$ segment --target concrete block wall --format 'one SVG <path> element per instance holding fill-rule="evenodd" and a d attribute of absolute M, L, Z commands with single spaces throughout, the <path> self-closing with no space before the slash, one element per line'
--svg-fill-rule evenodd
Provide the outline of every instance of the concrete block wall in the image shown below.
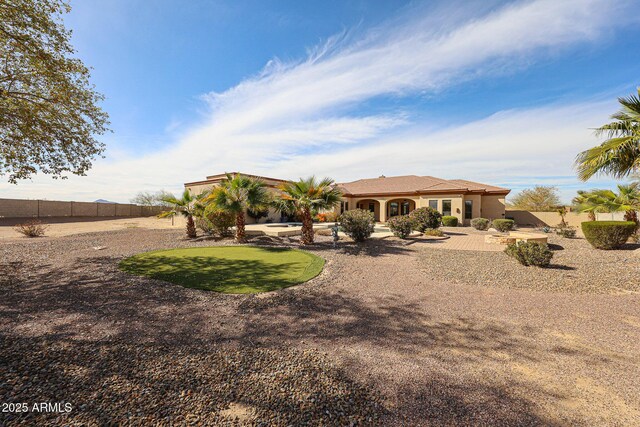
<path fill-rule="evenodd" d="M 0 198 L 0 218 L 35 218 L 58 217 L 131 217 L 154 216 L 167 209 L 159 206 L 148 207 L 129 204 L 119 204 L 83 202 L 39 200 L 6 199 Z"/>

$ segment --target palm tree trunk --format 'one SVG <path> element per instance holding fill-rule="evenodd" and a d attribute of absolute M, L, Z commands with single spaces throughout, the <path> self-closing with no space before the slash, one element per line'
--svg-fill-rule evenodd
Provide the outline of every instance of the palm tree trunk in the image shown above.
<path fill-rule="evenodd" d="M 628 210 L 627 212 L 626 210 L 624 217 L 625 221 L 632 221 L 638 223 L 638 219 L 637 212 L 634 210 Z"/>
<path fill-rule="evenodd" d="M 187 217 L 186 232 L 188 238 L 193 238 L 197 237 L 197 232 L 195 224 L 193 218 L 194 217 L 190 215 Z"/>
<path fill-rule="evenodd" d="M 301 244 L 305 245 L 308 244 L 313 244 L 314 240 L 313 222 L 310 210 L 305 208 L 302 213 L 302 221 L 303 219 L 302 229 Z"/>
<path fill-rule="evenodd" d="M 241 243 L 245 241 L 246 234 L 245 233 L 245 221 L 244 212 L 241 212 L 236 214 L 236 242 Z"/>

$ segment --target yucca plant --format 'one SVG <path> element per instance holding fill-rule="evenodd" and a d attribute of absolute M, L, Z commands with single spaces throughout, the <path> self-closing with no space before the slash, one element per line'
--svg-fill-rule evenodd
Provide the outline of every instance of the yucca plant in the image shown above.
<path fill-rule="evenodd" d="M 197 232 L 194 220 L 194 216 L 204 208 L 202 202 L 204 195 L 202 194 L 194 197 L 188 190 L 185 190 L 179 199 L 171 194 L 164 195 L 161 200 L 172 207 L 169 211 L 165 211 L 158 215 L 159 218 L 173 217 L 179 214 L 183 215 L 187 220 L 186 231 L 187 237 L 194 238 L 197 236 Z"/>
<path fill-rule="evenodd" d="M 237 242 L 244 242 L 246 239 L 245 226 L 245 215 L 248 210 L 256 212 L 268 209 L 271 201 L 265 183 L 261 180 L 249 177 L 239 174 L 232 175 L 226 173 L 226 179 L 222 181 L 218 187 L 215 187 L 205 201 L 214 204 L 218 209 L 235 215 L 235 238 Z"/>
<path fill-rule="evenodd" d="M 585 181 L 597 174 L 607 174 L 619 179 L 625 178 L 632 174 L 640 172 L 640 88 L 638 88 L 638 95 L 631 95 L 626 98 L 617 98 L 622 108 L 610 118 L 615 120 L 596 129 L 596 137 L 604 136 L 608 139 L 600 145 L 580 153 L 576 159 L 576 167 L 579 178 Z"/>
<path fill-rule="evenodd" d="M 283 184 L 278 187 L 281 193 L 275 200 L 274 204 L 277 209 L 282 212 L 289 215 L 298 214 L 302 219 L 302 229 L 301 244 L 310 244 L 314 242 L 313 219 L 313 213 L 319 211 L 332 209 L 340 203 L 342 194 L 335 185 L 333 180 L 329 178 L 325 178 L 319 181 L 313 176 L 304 179 L 300 179 L 296 182 L 290 182 Z"/>

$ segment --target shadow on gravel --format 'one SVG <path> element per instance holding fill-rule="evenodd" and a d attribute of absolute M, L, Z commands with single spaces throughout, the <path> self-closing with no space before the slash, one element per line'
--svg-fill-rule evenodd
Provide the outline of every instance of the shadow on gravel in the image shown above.
<path fill-rule="evenodd" d="M 0 365 L 3 375 L 0 385 L 0 402 L 28 402 L 30 408 L 34 402 L 59 402 L 71 404 L 71 413 L 0 413 L 0 425 L 238 425 L 235 419 L 237 414 L 249 425 L 377 425 L 385 410 L 377 394 L 364 385 L 352 381 L 346 373 L 335 367 L 316 352 L 281 348 L 259 349 L 246 347 L 237 349 L 221 348 L 206 342 L 196 341 L 188 346 L 166 346 L 154 344 L 129 344 L 110 341 L 106 342 L 75 341 L 63 336 L 52 335 L 43 339 L 0 335 Z M 241 414 L 225 412 L 232 403 L 246 410 Z"/>

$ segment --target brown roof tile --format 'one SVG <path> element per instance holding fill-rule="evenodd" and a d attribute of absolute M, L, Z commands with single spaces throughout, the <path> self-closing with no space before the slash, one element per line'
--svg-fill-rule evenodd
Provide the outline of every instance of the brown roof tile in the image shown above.
<path fill-rule="evenodd" d="M 356 195 L 363 194 L 383 194 L 406 193 L 418 193 L 441 192 L 450 191 L 456 193 L 461 193 L 469 191 L 508 192 L 510 191 L 507 189 L 465 180 L 447 180 L 429 176 L 406 175 L 408 176 L 383 177 L 367 179 L 363 179 L 346 183 L 340 183 L 339 186 L 346 194 Z"/>

